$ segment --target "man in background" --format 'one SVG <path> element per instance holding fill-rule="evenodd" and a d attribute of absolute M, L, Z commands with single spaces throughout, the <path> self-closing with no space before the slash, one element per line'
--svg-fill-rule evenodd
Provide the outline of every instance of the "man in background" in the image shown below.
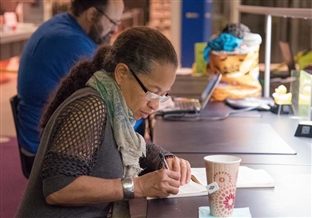
<path fill-rule="evenodd" d="M 62 78 L 69 72 L 71 67 L 78 61 L 82 59 L 91 59 L 99 44 L 105 43 L 109 43 L 111 35 L 117 31 L 117 26 L 120 21 L 124 8 L 124 4 L 122 0 L 74 0 L 71 4 L 71 8 L 69 12 L 58 14 L 40 26 L 33 34 L 28 41 L 21 56 L 18 74 L 18 95 L 19 99 L 18 114 L 18 118 L 19 142 L 22 147 L 22 153 L 26 156 L 27 168 L 31 169 L 34 158 L 40 142 L 39 135 L 39 121 L 45 104 L 51 93 L 56 87 Z"/>

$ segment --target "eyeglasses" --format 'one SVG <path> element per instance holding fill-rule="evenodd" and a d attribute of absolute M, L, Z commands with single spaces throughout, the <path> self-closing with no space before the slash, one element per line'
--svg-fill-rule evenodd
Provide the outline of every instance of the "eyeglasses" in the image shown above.
<path fill-rule="evenodd" d="M 148 101 L 160 100 L 158 101 L 162 103 L 166 101 L 170 98 L 170 97 L 167 92 L 164 96 L 162 96 L 158 95 L 147 90 L 147 89 L 136 75 L 130 67 L 129 68 L 129 69 L 131 73 L 134 77 L 145 93 L 146 94 L 145 96 Z"/>
<path fill-rule="evenodd" d="M 114 26 L 118 26 L 120 23 L 120 21 L 115 21 L 112 19 L 105 13 L 100 9 L 96 7 L 95 7 L 98 12 L 99 12 L 109 20 Z"/>

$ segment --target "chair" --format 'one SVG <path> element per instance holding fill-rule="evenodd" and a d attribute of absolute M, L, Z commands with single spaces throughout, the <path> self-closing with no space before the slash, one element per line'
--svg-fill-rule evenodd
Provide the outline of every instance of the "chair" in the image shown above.
<path fill-rule="evenodd" d="M 30 174 L 34 159 L 35 159 L 35 154 L 29 152 L 22 148 L 21 143 L 20 145 L 18 126 L 18 113 L 17 106 L 18 108 L 19 99 L 17 95 L 14 96 L 10 98 L 10 103 L 12 111 L 15 127 L 17 137 L 18 147 L 19 152 L 20 156 L 22 171 L 24 176 L 28 179 Z"/>
<path fill-rule="evenodd" d="M 296 70 L 296 64 L 295 62 L 293 53 L 290 46 L 288 42 L 280 41 L 279 40 L 279 45 L 284 61 L 288 68 L 288 76 L 291 76 L 291 72 L 292 70 Z"/>

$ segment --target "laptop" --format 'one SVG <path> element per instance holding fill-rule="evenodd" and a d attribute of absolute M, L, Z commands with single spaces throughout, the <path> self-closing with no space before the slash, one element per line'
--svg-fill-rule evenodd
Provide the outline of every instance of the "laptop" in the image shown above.
<path fill-rule="evenodd" d="M 205 88 L 201 95 L 200 99 L 187 98 L 179 97 L 175 97 L 173 98 L 173 102 L 174 106 L 172 107 L 166 108 L 161 111 L 162 115 L 167 114 L 193 114 L 200 113 L 201 110 L 205 108 L 211 97 L 213 92 L 221 80 L 222 74 L 218 72 L 209 77 L 207 86 Z"/>

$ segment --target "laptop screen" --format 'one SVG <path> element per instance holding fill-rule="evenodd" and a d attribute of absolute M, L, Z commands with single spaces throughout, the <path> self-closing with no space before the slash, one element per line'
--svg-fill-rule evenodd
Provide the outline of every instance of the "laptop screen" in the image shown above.
<path fill-rule="evenodd" d="M 209 80 L 208 84 L 203 92 L 202 91 L 201 98 L 202 109 L 205 108 L 211 97 L 213 92 L 219 83 L 222 77 L 222 74 L 219 72 L 218 72 L 214 74 L 209 76 Z"/>

